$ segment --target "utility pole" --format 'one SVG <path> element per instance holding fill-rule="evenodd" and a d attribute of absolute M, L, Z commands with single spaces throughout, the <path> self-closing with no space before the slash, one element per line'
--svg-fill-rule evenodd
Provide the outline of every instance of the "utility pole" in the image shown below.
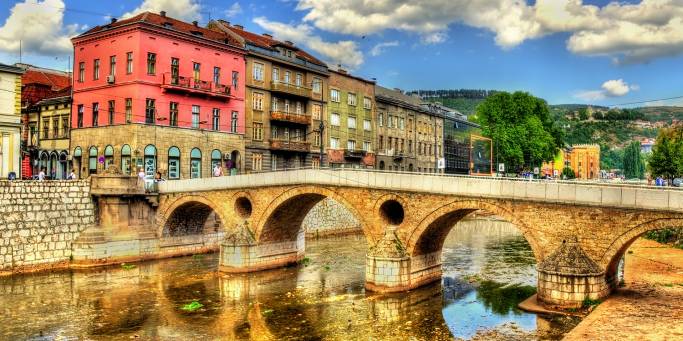
<path fill-rule="evenodd" d="M 319 124 L 320 145 L 320 166 L 318 167 L 322 168 L 323 166 L 324 143 L 323 137 L 324 127 L 324 125 L 322 119 Z"/>

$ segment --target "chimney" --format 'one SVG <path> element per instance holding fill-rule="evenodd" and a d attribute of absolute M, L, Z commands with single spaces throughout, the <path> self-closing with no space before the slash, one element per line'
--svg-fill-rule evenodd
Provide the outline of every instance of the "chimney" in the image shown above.
<path fill-rule="evenodd" d="M 166 11 L 160 11 L 161 18 L 162 17 L 166 17 Z"/>
<path fill-rule="evenodd" d="M 273 38 L 272 35 L 271 35 L 267 33 L 263 33 L 262 35 L 266 37 L 271 39 Z"/>
<path fill-rule="evenodd" d="M 237 29 L 242 30 L 244 29 L 242 25 L 236 24 L 232 26 Z"/>
<path fill-rule="evenodd" d="M 285 43 L 286 44 L 290 46 L 293 46 L 294 45 L 293 42 L 292 42 L 288 40 L 286 40 Z"/>
<path fill-rule="evenodd" d="M 343 69 L 341 64 L 338 64 L 337 67 L 337 72 L 341 73 L 342 74 L 347 74 L 347 71 Z"/>
<path fill-rule="evenodd" d="M 196 20 L 192 22 L 193 26 L 198 27 L 198 20 L 197 22 Z"/>
<path fill-rule="evenodd" d="M 114 24 L 117 20 L 117 18 L 113 17 L 111 19 L 111 24 Z"/>

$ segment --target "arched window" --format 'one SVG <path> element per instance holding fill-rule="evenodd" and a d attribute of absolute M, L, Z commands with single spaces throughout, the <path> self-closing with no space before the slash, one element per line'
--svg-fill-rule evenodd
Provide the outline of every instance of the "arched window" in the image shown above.
<path fill-rule="evenodd" d="M 147 145 L 144 150 L 144 166 L 145 174 L 149 176 L 154 176 L 156 171 L 156 147 L 153 145 Z"/>
<path fill-rule="evenodd" d="M 81 174 L 82 154 L 82 150 L 80 146 L 78 146 L 74 149 L 73 160 L 73 165 L 79 178 L 81 178 Z"/>
<path fill-rule="evenodd" d="M 97 147 L 93 146 L 89 148 L 89 158 L 88 160 L 89 174 L 97 174 L 97 161 L 98 151 Z"/>
<path fill-rule="evenodd" d="M 176 146 L 169 148 L 168 153 L 168 179 L 180 179 L 180 150 Z"/>
<path fill-rule="evenodd" d="M 131 147 L 127 144 L 122 146 L 121 153 L 121 169 L 123 173 L 127 175 L 131 175 Z"/>
<path fill-rule="evenodd" d="M 218 149 L 217 151 L 216 149 L 211 152 L 211 169 L 213 170 L 216 166 L 217 165 L 221 165 L 222 154 Z"/>
<path fill-rule="evenodd" d="M 106 170 L 109 166 L 114 164 L 114 149 L 111 145 L 107 145 L 109 146 L 106 146 L 104 151 L 105 163 L 105 168 Z"/>
<path fill-rule="evenodd" d="M 201 151 L 197 148 L 195 148 L 191 150 L 190 171 L 191 178 L 200 178 L 201 176 L 201 156 L 202 158 Z"/>

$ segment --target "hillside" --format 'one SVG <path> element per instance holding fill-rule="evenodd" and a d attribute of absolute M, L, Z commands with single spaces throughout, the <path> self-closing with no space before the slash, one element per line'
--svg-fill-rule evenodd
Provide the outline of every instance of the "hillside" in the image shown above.
<path fill-rule="evenodd" d="M 419 96 L 424 100 L 428 102 L 438 102 L 445 106 L 455 109 L 468 116 L 475 114 L 477 106 L 487 97 L 497 92 L 496 90 L 468 89 L 445 89 L 441 90 L 415 90 L 407 92 L 407 94 L 415 94 Z"/>
<path fill-rule="evenodd" d="M 654 106 L 650 107 L 640 107 L 634 109 L 643 113 L 647 119 L 651 122 L 661 122 L 672 123 L 673 120 L 683 121 L 683 107 L 673 106 Z"/>

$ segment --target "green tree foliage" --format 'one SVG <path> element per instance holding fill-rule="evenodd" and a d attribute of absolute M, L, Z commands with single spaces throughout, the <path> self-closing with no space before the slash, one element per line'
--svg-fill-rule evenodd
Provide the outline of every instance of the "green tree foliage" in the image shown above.
<path fill-rule="evenodd" d="M 525 167 L 539 166 L 542 162 L 553 160 L 559 149 L 564 143 L 564 136 L 551 118 L 547 103 L 543 100 L 524 92 L 516 92 L 511 94 L 506 92 L 499 92 L 490 96 L 478 106 L 477 113 L 478 120 L 482 127 L 483 135 L 492 138 L 497 147 L 498 155 L 497 160 L 506 164 L 507 168 L 513 171 L 518 171 Z"/>
<path fill-rule="evenodd" d="M 568 180 L 575 179 L 576 176 L 575 173 L 571 167 L 568 166 L 564 168 L 561 175 L 562 179 L 566 179 Z"/>
<path fill-rule="evenodd" d="M 579 120 L 584 121 L 588 120 L 589 117 L 588 112 L 586 108 L 583 108 L 579 110 Z"/>
<path fill-rule="evenodd" d="M 593 118 L 596 120 L 603 120 L 604 118 L 604 116 L 602 112 L 598 111 L 597 111 L 593 113 Z"/>
<path fill-rule="evenodd" d="M 623 163 L 624 175 L 627 179 L 632 179 L 634 178 L 643 179 L 645 171 L 645 166 L 643 158 L 641 152 L 641 147 L 640 142 L 634 141 L 627 146 L 624 151 Z"/>
<path fill-rule="evenodd" d="M 623 168 L 624 149 L 614 148 L 610 148 L 605 142 L 600 144 L 601 149 L 600 158 L 601 166 L 600 164 L 601 169 L 609 170 L 616 169 L 622 170 Z"/>
<path fill-rule="evenodd" d="M 672 179 L 683 175 L 683 129 L 680 128 L 676 129 L 662 129 L 658 136 L 648 163 L 648 169 L 654 177 L 660 176 L 666 179 L 672 180 Z"/>

